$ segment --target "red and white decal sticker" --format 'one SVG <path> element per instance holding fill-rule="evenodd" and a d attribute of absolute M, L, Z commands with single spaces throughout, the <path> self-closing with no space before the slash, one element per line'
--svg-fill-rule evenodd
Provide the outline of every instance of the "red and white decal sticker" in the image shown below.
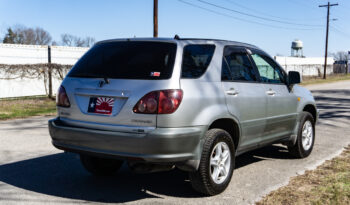
<path fill-rule="evenodd" d="M 113 107 L 114 103 L 114 99 L 113 98 L 105 97 L 96 97 L 98 98 L 93 97 L 91 98 L 90 99 L 88 111 L 89 112 L 95 113 L 102 114 L 110 115 L 112 112 Z"/>
<path fill-rule="evenodd" d="M 151 72 L 151 76 L 155 77 L 159 77 L 160 76 L 160 72 Z"/>

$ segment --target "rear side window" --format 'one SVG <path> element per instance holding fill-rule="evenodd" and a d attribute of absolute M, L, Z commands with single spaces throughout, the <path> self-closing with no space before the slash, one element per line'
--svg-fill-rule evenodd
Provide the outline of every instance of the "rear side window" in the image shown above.
<path fill-rule="evenodd" d="M 215 45 L 205 45 L 201 44 L 201 45 L 197 44 L 199 45 L 188 45 L 184 47 L 183 55 L 182 70 L 181 77 L 184 78 L 197 78 L 204 74 L 206 70 L 212 59 L 214 53 L 215 47 Z"/>
<path fill-rule="evenodd" d="M 255 75 L 254 75 L 253 71 L 253 67 L 247 55 L 247 54 L 240 52 L 231 52 L 229 53 L 223 57 L 222 70 L 222 79 L 223 81 L 227 80 L 240 81 L 256 81 Z"/>
<path fill-rule="evenodd" d="M 173 43 L 158 42 L 125 41 L 121 42 L 110 42 L 98 44 L 88 51 L 77 63 L 72 69 L 68 76 L 71 77 L 98 78 L 134 79 L 169 79 L 172 75 L 176 52 L 177 45 Z"/>

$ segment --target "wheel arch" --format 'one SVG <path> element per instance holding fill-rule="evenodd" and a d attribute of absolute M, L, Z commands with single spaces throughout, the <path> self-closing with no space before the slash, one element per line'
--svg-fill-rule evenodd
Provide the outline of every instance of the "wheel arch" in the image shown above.
<path fill-rule="evenodd" d="M 215 128 L 223 129 L 224 130 L 228 132 L 231 136 L 234 142 L 234 144 L 237 151 L 240 139 L 240 128 L 238 122 L 233 119 L 229 118 L 219 118 L 221 119 L 216 119 L 216 120 L 212 122 L 208 128 L 208 130 Z"/>
<path fill-rule="evenodd" d="M 308 104 L 304 106 L 303 111 L 308 112 L 313 116 L 315 123 L 317 119 L 317 111 L 316 107 L 312 104 Z"/>

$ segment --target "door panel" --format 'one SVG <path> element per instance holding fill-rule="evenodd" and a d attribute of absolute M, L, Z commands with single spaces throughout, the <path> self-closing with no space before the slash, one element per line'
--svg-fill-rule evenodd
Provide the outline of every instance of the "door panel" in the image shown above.
<path fill-rule="evenodd" d="M 263 140 L 268 141 L 272 140 L 292 134 L 294 127 L 297 115 L 296 111 L 297 107 L 297 97 L 292 93 L 290 93 L 286 85 L 272 84 L 264 84 L 265 91 L 267 96 L 267 115 L 266 128 L 264 132 L 264 136 Z M 274 92 L 276 94 L 270 94 Z"/>
<path fill-rule="evenodd" d="M 259 73 L 260 80 L 263 85 L 267 99 L 266 127 L 264 133 L 263 140 L 264 142 L 273 141 L 291 134 L 293 130 L 295 123 L 297 115 L 296 111 L 297 107 L 297 97 L 290 91 L 285 83 L 286 81 L 286 75 L 283 70 L 279 67 L 277 63 L 265 54 L 258 51 L 253 51 L 253 53 L 251 56 Z"/>
<path fill-rule="evenodd" d="M 226 93 L 226 102 L 228 109 L 230 113 L 238 118 L 241 125 L 241 134 L 242 136 L 240 146 L 241 149 L 248 148 L 257 145 L 261 140 L 261 136 L 265 129 L 266 104 L 267 98 L 264 91 L 265 91 L 261 84 L 255 83 L 226 82 L 222 82 L 223 88 Z M 229 94 L 229 92 L 235 92 L 238 94 Z"/>
<path fill-rule="evenodd" d="M 222 67 L 222 85 L 226 98 L 226 102 L 229 112 L 239 120 L 241 127 L 241 139 L 238 151 L 246 149 L 256 146 L 260 143 L 262 134 L 265 128 L 265 124 L 267 96 L 266 96 L 264 87 L 257 81 L 257 72 L 250 60 L 246 50 L 243 48 L 238 47 L 226 46 L 224 52 Z"/>

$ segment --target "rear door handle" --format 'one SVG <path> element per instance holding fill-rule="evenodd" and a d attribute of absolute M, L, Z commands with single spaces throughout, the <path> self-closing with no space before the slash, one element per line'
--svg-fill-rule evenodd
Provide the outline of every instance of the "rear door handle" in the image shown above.
<path fill-rule="evenodd" d="M 267 91 L 266 94 L 272 96 L 273 96 L 277 93 L 273 90 L 271 89 Z"/>
<path fill-rule="evenodd" d="M 228 95 L 232 95 L 236 96 L 240 93 L 238 91 L 233 88 L 229 89 L 231 90 L 226 91 L 227 96 Z"/>

